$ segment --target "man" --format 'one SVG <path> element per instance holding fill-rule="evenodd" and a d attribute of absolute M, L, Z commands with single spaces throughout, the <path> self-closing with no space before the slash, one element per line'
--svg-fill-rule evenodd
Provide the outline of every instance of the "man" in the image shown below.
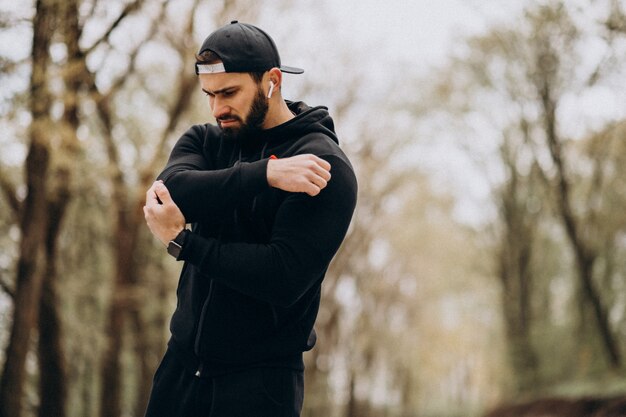
<path fill-rule="evenodd" d="M 317 339 L 313 327 L 319 308 L 322 281 L 329 264 L 345 236 L 356 204 L 357 182 L 349 160 L 341 150 L 327 109 L 284 100 L 281 95 L 282 72 L 303 73 L 300 69 L 282 66 L 275 44 L 267 34 L 255 26 L 234 21 L 211 34 L 200 47 L 195 70 L 218 126 L 208 124 L 191 127 L 178 141 L 162 174 L 148 191 L 144 211 L 149 228 L 175 258 L 184 262 L 177 291 L 178 303 L 170 324 L 171 336 L 168 349 L 155 375 L 146 417 L 207 416 L 215 417 L 300 416 L 303 399 L 303 352 L 312 349 Z M 184 229 L 191 222 L 192 230 Z"/>

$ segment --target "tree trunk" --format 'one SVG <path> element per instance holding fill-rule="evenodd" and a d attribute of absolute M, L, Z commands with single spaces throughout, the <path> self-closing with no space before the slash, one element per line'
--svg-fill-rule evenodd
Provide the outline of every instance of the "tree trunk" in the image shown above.
<path fill-rule="evenodd" d="M 502 288 L 502 303 L 505 332 L 510 364 L 512 368 L 516 394 L 531 392 L 536 385 L 538 360 L 530 338 L 531 322 L 531 296 L 532 282 L 531 263 L 536 220 L 526 208 L 526 202 L 533 189 L 531 177 L 526 178 L 520 175 L 518 167 L 518 158 L 508 136 L 500 149 L 501 157 L 508 174 L 508 179 L 498 194 L 502 232 L 497 255 L 497 272 Z"/>
<path fill-rule="evenodd" d="M 609 364 L 614 368 L 620 368 L 622 363 L 621 354 L 615 336 L 610 327 L 607 309 L 603 304 L 600 293 L 593 283 L 593 266 L 597 257 L 596 251 L 592 250 L 582 236 L 580 230 L 580 226 L 576 219 L 572 208 L 569 183 L 563 162 L 562 143 L 556 132 L 556 102 L 552 96 L 549 80 L 545 78 L 538 89 L 544 112 L 544 126 L 549 149 L 552 160 L 556 168 L 557 182 L 557 204 L 559 213 L 575 256 L 578 276 L 585 299 L 591 304 L 596 324 Z"/>
<path fill-rule="evenodd" d="M 113 299 L 109 308 L 108 323 L 106 331 L 106 340 L 107 346 L 104 352 L 101 365 L 102 369 L 102 378 L 100 414 L 101 417 L 118 417 L 121 415 L 120 356 L 122 341 L 122 335 L 124 319 L 124 313 L 120 305 L 115 300 L 115 295 L 112 295 Z M 119 285 L 115 285 L 114 291 L 119 290 Z"/>
<path fill-rule="evenodd" d="M 26 175 L 27 195 L 22 207 L 22 216 L 20 220 L 21 233 L 14 302 L 13 320 L 2 378 L 0 382 L 0 417 L 19 417 L 21 413 L 21 402 L 26 374 L 25 361 L 29 347 L 32 330 L 36 322 L 42 285 L 41 260 L 47 225 L 46 183 L 49 161 L 49 136 L 51 122 L 48 113 L 51 101 L 47 85 L 48 50 L 53 32 L 56 10 L 56 0 L 38 0 L 36 4 L 36 13 L 33 24 L 32 71 L 30 85 L 29 105 L 33 121 L 30 128 L 30 144 L 26 162 Z"/>
<path fill-rule="evenodd" d="M 350 370 L 349 374 L 348 391 L 348 404 L 347 402 L 345 417 L 359 417 L 359 413 L 357 400 L 355 390 L 356 380 L 355 382 L 356 376 L 354 370 Z"/>
<path fill-rule="evenodd" d="M 502 300 L 505 331 L 510 361 L 514 375 L 517 393 L 531 392 L 537 381 L 537 357 L 530 339 L 530 291 L 531 277 L 529 271 L 531 236 L 518 234 L 511 230 L 506 230 L 509 237 L 501 249 L 498 274 L 502 285 Z M 507 229 L 512 227 L 508 224 Z"/>
<path fill-rule="evenodd" d="M 132 310 L 130 315 L 132 327 L 134 332 L 134 337 L 135 343 L 134 347 L 136 360 L 138 361 L 139 371 L 138 375 L 139 379 L 138 384 L 137 395 L 135 403 L 135 416 L 142 416 L 146 410 L 151 390 L 151 386 L 150 382 L 154 371 L 152 364 L 150 362 L 150 342 L 140 310 L 136 306 Z"/>
<path fill-rule="evenodd" d="M 81 32 L 78 20 L 78 7 L 75 0 L 63 2 L 59 11 L 64 39 L 68 52 L 68 60 L 64 69 L 64 82 L 66 90 L 63 97 L 64 107 L 63 124 L 60 130 L 61 144 L 58 151 L 57 164 L 53 176 L 55 186 L 49 196 L 48 213 L 50 219 L 46 242 L 46 273 L 44 277 L 39 319 L 40 405 L 39 413 L 40 417 L 57 416 L 61 417 L 66 415 L 67 384 L 67 373 L 62 341 L 62 328 L 59 298 L 57 288 L 59 278 L 57 256 L 58 238 L 67 207 L 72 197 L 71 188 L 72 164 L 78 153 L 79 146 L 76 132 L 79 126 L 78 94 L 83 84 L 82 78 L 77 76 L 75 68 L 82 63 L 78 43 Z"/>
<path fill-rule="evenodd" d="M 66 366 L 62 346 L 61 319 L 59 309 L 59 300 L 57 289 L 58 274 L 56 257 L 58 236 L 67 201 L 66 196 L 60 196 L 61 200 L 56 204 L 51 204 L 49 209 L 50 221 L 47 233 L 46 252 L 46 272 L 43 279 L 43 285 L 39 310 L 39 350 L 38 348 L 40 371 L 39 392 L 40 398 L 39 417 L 62 417 L 66 415 L 67 382 L 66 375 Z"/>
<path fill-rule="evenodd" d="M 137 236 L 137 220 L 128 220 L 135 217 L 125 212 L 126 200 L 120 196 L 126 193 L 126 188 L 117 183 L 118 190 L 113 193 L 121 199 L 116 201 L 117 223 L 114 239 L 116 243 L 116 275 L 112 292 L 107 323 L 106 337 L 108 342 L 102 361 L 102 378 L 101 417 L 119 417 L 121 413 L 121 372 L 120 357 L 122 349 L 124 323 L 129 313 L 129 308 L 133 303 L 131 292 L 133 288 L 133 277 L 135 273 L 135 267 L 133 259 L 136 250 Z"/>

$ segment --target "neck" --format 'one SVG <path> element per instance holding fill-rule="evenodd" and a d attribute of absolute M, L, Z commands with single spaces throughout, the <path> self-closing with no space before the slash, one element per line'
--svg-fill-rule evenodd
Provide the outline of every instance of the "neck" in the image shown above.
<path fill-rule="evenodd" d="M 269 108 L 263 125 L 263 129 L 269 129 L 275 127 L 284 123 L 290 120 L 295 117 L 293 113 L 289 110 L 287 105 L 283 99 L 278 95 L 269 99 Z"/>

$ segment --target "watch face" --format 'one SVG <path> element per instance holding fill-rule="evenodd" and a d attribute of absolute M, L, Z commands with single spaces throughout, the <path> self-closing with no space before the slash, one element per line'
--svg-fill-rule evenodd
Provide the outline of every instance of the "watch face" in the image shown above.
<path fill-rule="evenodd" d="M 181 245 L 174 241 L 170 241 L 168 245 L 167 250 L 169 254 L 177 259 L 178 259 L 179 256 L 182 249 Z"/>
<path fill-rule="evenodd" d="M 187 229 L 183 229 L 174 239 L 169 242 L 167 249 L 168 253 L 174 257 L 178 260 L 179 257 L 182 250 L 183 245 L 186 239 L 186 235 L 188 231 Z"/>

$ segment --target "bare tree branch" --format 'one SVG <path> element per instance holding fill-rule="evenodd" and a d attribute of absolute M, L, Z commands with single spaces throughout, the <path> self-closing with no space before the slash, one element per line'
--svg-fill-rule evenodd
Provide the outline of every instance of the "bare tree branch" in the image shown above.
<path fill-rule="evenodd" d="M 159 24 L 162 20 L 165 14 L 165 10 L 167 2 L 162 0 L 159 14 L 156 18 L 152 20 L 150 28 L 143 42 L 139 42 L 134 49 L 129 55 L 129 64 L 127 70 L 114 81 L 108 93 L 109 95 L 121 89 L 136 71 L 136 60 L 139 53 L 145 42 L 146 41 L 153 38 L 159 28 Z"/>
<path fill-rule="evenodd" d="M 1 170 L 0 172 L 0 188 L 11 209 L 14 215 L 19 216 L 21 208 L 21 203 L 18 199 L 16 193 L 15 187 L 7 178 Z"/>
<path fill-rule="evenodd" d="M 189 106 L 191 102 L 192 92 L 196 84 L 196 76 L 190 72 L 189 75 L 181 76 L 179 86 L 176 93 L 176 98 L 173 103 L 168 112 L 168 124 L 163 132 L 152 157 L 148 163 L 141 171 L 141 180 L 140 187 L 144 188 L 150 181 L 156 168 L 163 158 L 167 140 L 176 127 L 180 117 Z M 183 41 L 172 43 L 175 45 L 182 62 L 186 62 L 189 53 L 186 47 L 187 41 L 192 41 L 194 30 L 194 12 L 198 8 L 199 0 L 195 0 L 186 23 L 186 28 Z"/>
<path fill-rule="evenodd" d="M 14 289 L 13 286 L 6 282 L 4 277 L 1 273 L 0 276 L 0 289 L 6 293 L 11 299 L 14 299 L 15 295 Z"/>
<path fill-rule="evenodd" d="M 93 51 L 97 47 L 104 42 L 108 40 L 111 34 L 119 25 L 124 19 L 127 16 L 131 13 L 139 9 L 143 4 L 144 0 L 135 0 L 134 2 L 127 4 L 118 17 L 111 24 L 104 34 L 92 45 L 84 51 L 86 55 Z"/>
<path fill-rule="evenodd" d="M 607 29 L 612 33 L 619 33 L 626 34 L 626 14 L 622 8 L 619 0 L 611 0 L 611 11 L 610 15 L 604 24 Z"/>
<path fill-rule="evenodd" d="M 95 82 L 95 75 L 91 73 L 89 83 L 91 92 L 97 105 L 98 112 L 106 133 L 103 135 L 108 156 L 111 173 L 111 177 L 114 183 L 118 185 L 114 190 L 122 190 L 119 186 L 124 183 L 124 174 L 121 168 L 118 150 L 113 138 L 113 116 L 110 104 L 113 96 L 123 87 L 125 83 L 136 70 L 135 63 L 140 49 L 144 42 L 140 42 L 130 55 L 130 63 L 127 71 L 115 81 L 108 91 L 104 94 L 97 89 Z M 146 39 L 152 39 L 158 28 L 158 24 L 164 15 L 165 11 L 166 2 L 162 1 L 159 16 L 153 20 Z M 143 0 L 137 0 L 134 4 L 137 9 Z M 125 197 L 119 195 L 120 201 L 126 201 Z"/>
<path fill-rule="evenodd" d="M 605 140 L 597 141 L 597 149 L 593 150 L 591 155 L 593 166 L 593 170 L 586 200 L 586 206 L 588 210 L 585 222 L 591 225 L 597 226 L 601 209 L 599 203 L 602 198 L 602 192 L 605 182 L 606 166 L 606 162 L 609 155 L 613 137 L 607 134 Z"/>

